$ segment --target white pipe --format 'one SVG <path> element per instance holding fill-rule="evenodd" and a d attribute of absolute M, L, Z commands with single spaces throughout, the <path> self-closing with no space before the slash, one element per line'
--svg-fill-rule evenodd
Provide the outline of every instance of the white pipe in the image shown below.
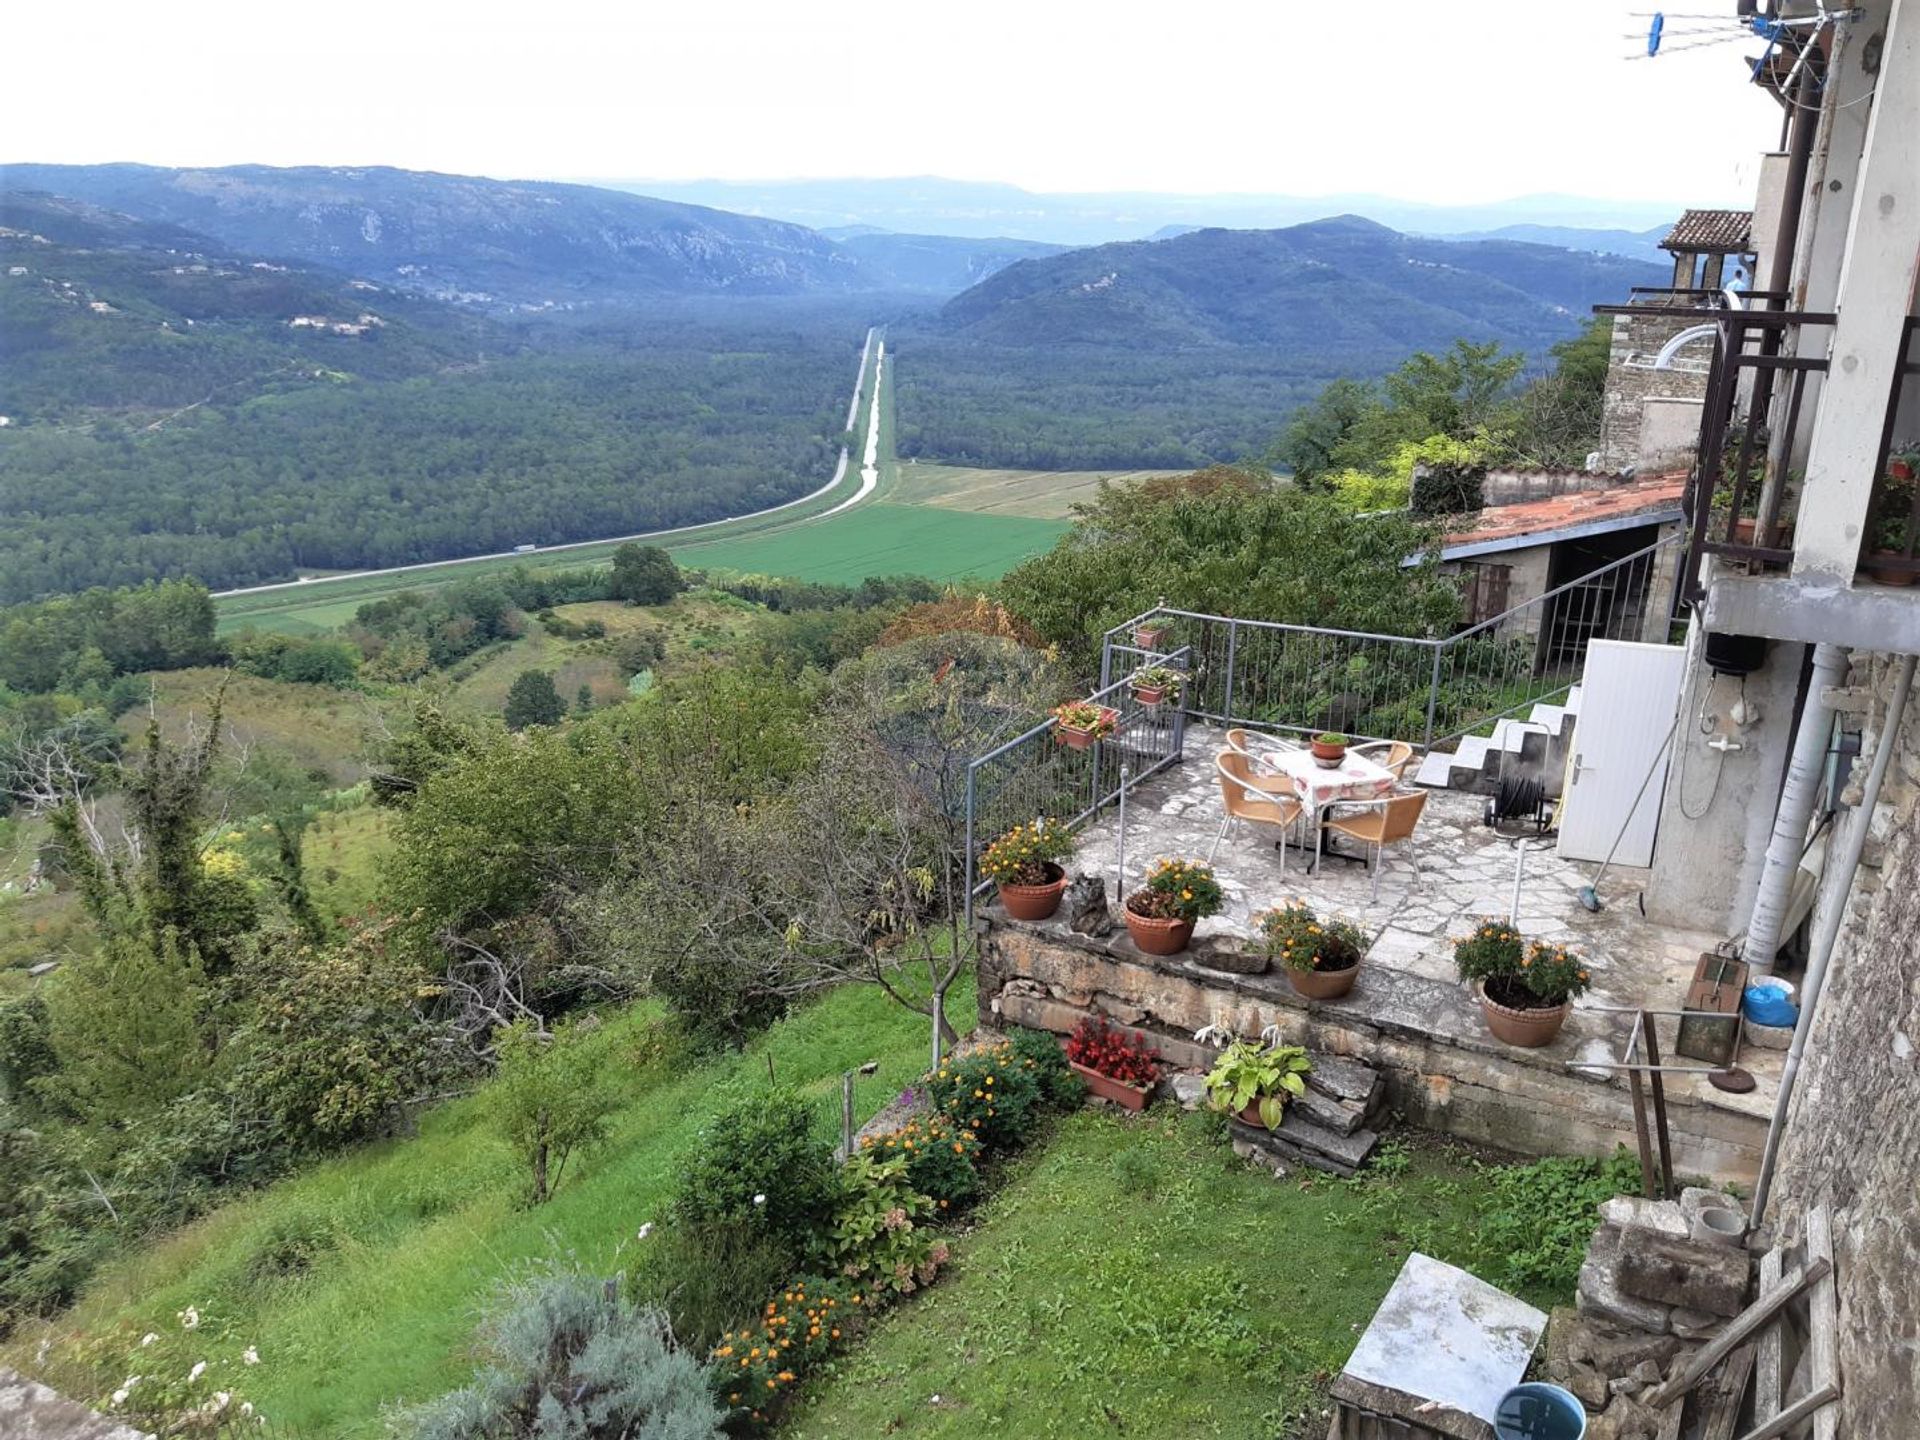
<path fill-rule="evenodd" d="M 1891 701 L 1886 712 L 1862 797 L 1844 837 L 1838 873 L 1841 878 L 1812 938 L 1810 957 L 1799 991 L 1800 1011 L 1784 1066 L 1762 1158 L 1751 1211 L 1751 1225 L 1760 1225 L 1770 1193 L 1777 1154 L 1794 1088 L 1840 926 L 1848 910 L 1853 879 L 1860 862 L 1883 781 L 1899 738 L 1905 709 L 1916 670 L 1916 656 L 1902 656 Z"/>
<path fill-rule="evenodd" d="M 1782 930 L 1825 768 L 1834 714 L 1823 696 L 1845 683 L 1848 661 L 1846 649 L 1824 642 L 1815 647 L 1812 674 L 1751 915 L 1742 952 L 1755 977 L 1770 971 L 1782 940 Z"/>

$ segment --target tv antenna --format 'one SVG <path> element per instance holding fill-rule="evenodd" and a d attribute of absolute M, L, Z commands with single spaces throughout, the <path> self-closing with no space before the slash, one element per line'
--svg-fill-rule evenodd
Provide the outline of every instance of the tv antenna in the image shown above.
<path fill-rule="evenodd" d="M 1737 14 L 1636 12 L 1633 18 L 1647 21 L 1644 32 L 1629 32 L 1624 38 L 1642 43 L 1644 48 L 1630 53 L 1626 59 L 1643 59 L 1759 38 L 1766 46 L 1752 64 L 1752 78 L 1757 84 L 1783 51 L 1793 53 L 1793 64 L 1775 88 L 1787 94 L 1821 35 L 1831 27 L 1859 17 L 1863 12 L 1854 7 L 1830 6 L 1826 0 L 1817 0 L 1811 13 L 1800 16 L 1781 16 L 1782 0 L 1775 0 L 1772 14 L 1760 14 L 1759 0 L 1741 0 Z"/>

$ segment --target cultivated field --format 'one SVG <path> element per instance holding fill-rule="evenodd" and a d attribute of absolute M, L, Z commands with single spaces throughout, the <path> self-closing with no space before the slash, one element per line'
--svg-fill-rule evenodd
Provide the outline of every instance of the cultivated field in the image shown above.
<path fill-rule="evenodd" d="M 984 515 L 1017 516 L 1056 520 L 1067 518 L 1072 505 L 1092 500 L 1102 480 L 1124 483 L 1185 472 L 1156 470 L 1052 472 L 1004 469 L 976 469 L 919 462 L 900 464 L 897 494 L 903 501 Z"/>

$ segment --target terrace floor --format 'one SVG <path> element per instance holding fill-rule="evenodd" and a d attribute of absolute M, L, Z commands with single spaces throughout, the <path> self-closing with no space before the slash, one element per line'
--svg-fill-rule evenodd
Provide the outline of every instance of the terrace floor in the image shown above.
<path fill-rule="evenodd" d="M 1313 849 L 1286 851 L 1283 870 L 1272 827 L 1241 823 L 1220 844 L 1213 864 L 1228 900 L 1224 913 L 1200 924 L 1198 935 L 1250 935 L 1252 915 L 1284 899 L 1302 899 L 1325 916 L 1345 916 L 1376 936 L 1366 964 L 1457 985 L 1450 944 L 1482 918 L 1507 918 L 1513 907 L 1516 864 L 1522 865 L 1517 921 L 1523 935 L 1575 947 L 1588 958 L 1595 985 L 1577 1004 L 1561 1039 L 1540 1056 L 1579 1069 L 1579 1061 L 1617 1059 L 1632 1018 L 1599 1010 L 1600 1006 L 1680 1010 L 1698 957 L 1721 942 L 1719 934 L 1660 926 L 1642 917 L 1638 901 L 1650 872 L 1615 866 L 1600 887 L 1602 911 L 1590 914 L 1577 899 L 1597 866 L 1560 859 L 1549 840 L 1514 841 L 1483 823 L 1484 796 L 1434 790 L 1412 839 L 1388 849 L 1375 899 L 1366 865 L 1324 860 L 1317 875 L 1309 872 Z M 1211 762 L 1225 737 L 1212 727 L 1190 723 L 1184 739 L 1184 760 L 1128 792 L 1124 893 L 1137 887 L 1147 865 L 1162 855 L 1205 858 L 1219 829 L 1223 806 Z M 1700 1075 L 1669 1074 L 1667 1094 L 1755 1117 L 1770 1117 L 1783 1055 L 1746 1045 L 1736 1059 L 1759 1083 L 1753 1092 L 1740 1096 L 1715 1089 Z M 1103 876 L 1114 894 L 1119 860 L 1119 815 L 1109 807 L 1083 831 L 1073 869 Z M 1662 1016 L 1654 1024 L 1667 1063 L 1702 1064 L 1674 1054 L 1678 1019 Z"/>

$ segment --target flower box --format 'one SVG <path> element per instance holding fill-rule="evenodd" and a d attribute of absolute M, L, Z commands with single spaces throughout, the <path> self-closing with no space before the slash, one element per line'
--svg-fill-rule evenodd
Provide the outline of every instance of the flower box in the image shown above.
<path fill-rule="evenodd" d="M 1143 1111 L 1151 1097 L 1151 1087 L 1132 1085 L 1105 1075 L 1100 1072 L 1070 1060 L 1069 1067 L 1083 1081 L 1094 1096 L 1111 1102 L 1131 1111 Z"/>

